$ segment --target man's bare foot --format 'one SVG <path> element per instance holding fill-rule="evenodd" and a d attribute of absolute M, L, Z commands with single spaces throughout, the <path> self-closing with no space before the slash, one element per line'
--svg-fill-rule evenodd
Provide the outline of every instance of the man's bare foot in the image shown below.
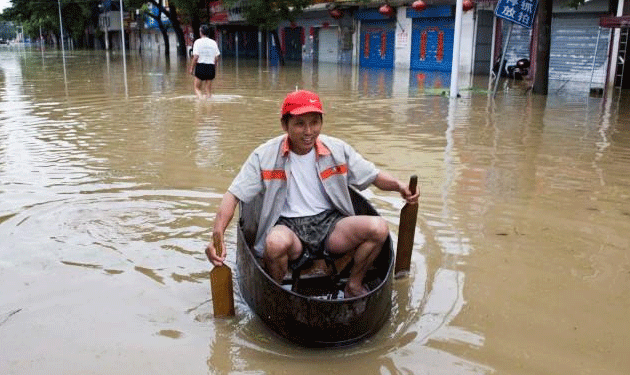
<path fill-rule="evenodd" d="M 352 286 L 348 283 L 345 288 L 344 291 L 344 298 L 349 298 L 360 297 L 365 295 L 369 293 L 368 289 L 365 285 L 361 285 L 360 284 L 358 288 Z"/>

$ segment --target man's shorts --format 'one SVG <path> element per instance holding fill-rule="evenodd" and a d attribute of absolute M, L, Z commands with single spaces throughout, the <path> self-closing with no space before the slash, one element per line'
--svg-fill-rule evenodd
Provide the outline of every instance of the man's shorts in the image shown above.
<path fill-rule="evenodd" d="M 316 215 L 303 217 L 280 217 L 275 225 L 284 225 L 294 232 L 300 240 L 303 247 L 303 251 L 300 257 L 288 263 L 292 271 L 301 267 L 311 260 L 316 259 L 322 259 L 327 254 L 325 247 L 326 241 L 334 229 L 337 222 L 346 216 L 335 210 L 326 210 Z"/>
<path fill-rule="evenodd" d="M 213 64 L 203 64 L 197 63 L 195 66 L 195 77 L 196 77 L 201 80 L 213 80 L 215 77 L 215 65 Z"/>

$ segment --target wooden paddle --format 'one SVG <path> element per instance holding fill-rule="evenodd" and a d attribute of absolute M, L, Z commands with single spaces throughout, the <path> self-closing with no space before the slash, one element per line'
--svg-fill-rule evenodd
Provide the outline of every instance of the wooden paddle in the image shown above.
<path fill-rule="evenodd" d="M 404 276 L 409 272 L 412 252 L 413 248 L 415 232 L 418 208 L 418 204 L 414 204 L 406 203 L 401 210 L 398 235 L 398 239 L 394 274 L 396 279 L 397 278 Z M 415 192 L 417 185 L 417 175 L 411 175 L 409 186 L 410 191 Z"/>
<path fill-rule="evenodd" d="M 210 272 L 211 288 L 214 312 L 215 318 L 220 317 L 235 316 L 233 289 L 232 273 L 230 268 L 224 264 L 221 266 L 215 266 L 213 270 Z M 219 256 L 222 254 L 222 248 L 220 239 L 216 238 L 214 240 L 214 246 Z"/>

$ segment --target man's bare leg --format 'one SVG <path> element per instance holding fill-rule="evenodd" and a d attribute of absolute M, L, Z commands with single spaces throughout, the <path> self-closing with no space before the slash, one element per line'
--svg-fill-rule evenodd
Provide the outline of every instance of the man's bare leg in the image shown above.
<path fill-rule="evenodd" d="M 208 80 L 204 82 L 205 86 L 205 89 L 206 97 L 209 98 L 212 96 L 212 80 Z"/>
<path fill-rule="evenodd" d="M 194 85 L 193 83 L 194 90 L 198 98 L 203 98 L 202 87 L 201 89 L 202 83 L 202 82 L 199 78 L 195 77 L 194 78 Z"/>
<path fill-rule="evenodd" d="M 289 260 L 295 260 L 302 254 L 302 246 L 300 241 L 296 234 L 287 227 L 283 225 L 276 225 L 266 237 L 265 250 L 263 256 L 266 268 L 273 279 L 280 283 L 288 271 L 288 264 Z"/>
<path fill-rule="evenodd" d="M 354 263 L 350 271 L 350 275 L 344 291 L 346 297 L 354 297 L 363 295 L 368 292 L 363 284 L 363 280 L 367 271 L 371 266 L 379 254 L 384 243 L 389 233 L 389 229 L 385 220 L 377 216 L 352 216 L 341 219 L 336 225 L 333 231 L 328 238 L 328 251 L 335 254 L 341 254 L 352 251 Z"/>

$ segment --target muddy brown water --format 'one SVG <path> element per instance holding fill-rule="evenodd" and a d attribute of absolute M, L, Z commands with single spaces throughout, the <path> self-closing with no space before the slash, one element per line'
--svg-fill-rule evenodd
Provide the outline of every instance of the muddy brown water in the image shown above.
<path fill-rule="evenodd" d="M 449 87 L 448 76 L 309 64 L 270 67 L 263 61 L 225 59 L 220 65 L 211 101 L 195 99 L 185 64 L 157 55 L 130 53 L 124 61 L 117 53 L 44 51 L 4 47 L 0 52 L 0 369 L 1 374 L 175 374 L 378 374 L 630 374 L 630 234 L 630 96 L 624 93 L 599 99 L 587 96 L 588 87 L 553 82 L 549 97 L 528 95 L 519 82 L 503 82 L 495 100 L 489 99 L 487 77 L 462 78 L 461 98 L 453 100 L 440 94 Z M 417 173 L 422 191 L 410 278 L 395 281 L 392 317 L 373 338 L 350 348 L 317 351 L 293 346 L 268 331 L 236 294 L 236 318 L 214 320 L 208 278 L 210 267 L 203 252 L 220 198 L 252 148 L 281 131 L 278 118 L 280 100 L 297 86 L 320 92 L 326 113 L 323 132 L 344 138 L 365 156 L 403 181 Z M 396 234 L 401 197 L 371 189 L 365 192 Z M 235 270 L 235 219 L 227 232 L 229 264 Z"/>

